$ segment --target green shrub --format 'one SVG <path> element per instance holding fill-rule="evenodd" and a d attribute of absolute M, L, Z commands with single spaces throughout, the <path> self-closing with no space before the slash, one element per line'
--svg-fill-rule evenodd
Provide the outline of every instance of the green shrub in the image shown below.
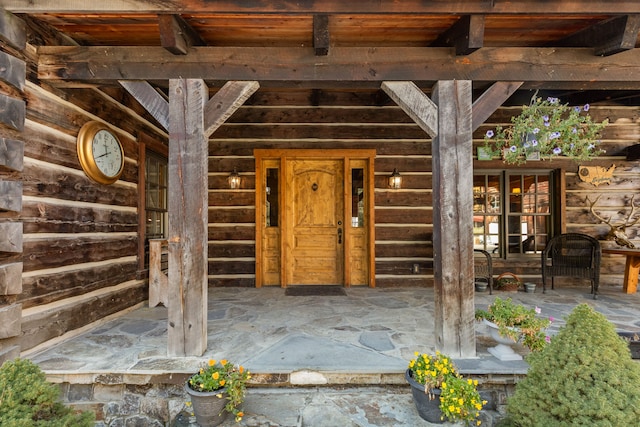
<path fill-rule="evenodd" d="M 35 363 L 25 359 L 18 359 L 5 362 L 0 369 L 0 427 L 86 427 L 93 426 L 94 413 L 88 412 L 75 414 L 72 409 L 64 405 L 60 400 L 59 388 L 55 385 L 47 382 L 45 375 Z"/>
<path fill-rule="evenodd" d="M 526 378 L 517 384 L 515 394 L 507 401 L 507 413 L 516 426 L 628 426 L 637 425 L 640 418 L 640 365 L 632 360 L 628 346 L 616 333 L 613 324 L 586 304 L 580 304 L 568 316 L 566 324 L 541 352 L 531 353 L 526 360 L 531 364 Z"/>

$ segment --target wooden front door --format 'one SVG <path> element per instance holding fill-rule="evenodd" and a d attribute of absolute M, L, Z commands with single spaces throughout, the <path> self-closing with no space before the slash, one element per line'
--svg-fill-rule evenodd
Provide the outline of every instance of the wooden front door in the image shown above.
<path fill-rule="evenodd" d="M 285 175 L 285 199 L 287 200 L 285 214 L 285 257 L 287 277 L 286 282 L 291 285 L 335 285 L 344 283 L 344 243 L 344 161 L 340 159 L 294 159 L 286 162 Z"/>

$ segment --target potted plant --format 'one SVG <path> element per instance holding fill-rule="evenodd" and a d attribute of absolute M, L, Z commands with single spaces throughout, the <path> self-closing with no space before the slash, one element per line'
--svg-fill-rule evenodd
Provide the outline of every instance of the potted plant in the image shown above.
<path fill-rule="evenodd" d="M 451 422 L 462 421 L 468 425 L 472 423 L 478 424 L 477 419 L 482 408 L 486 401 L 482 400 L 477 390 L 478 380 L 465 379 L 458 373 L 457 369 L 449 357 L 437 352 L 435 356 L 415 352 L 416 358 L 410 361 L 405 377 L 411 386 L 414 403 L 421 418 L 433 423 L 441 423 L 446 419 Z"/>
<path fill-rule="evenodd" d="M 218 362 L 212 359 L 195 374 L 188 379 L 185 388 L 191 399 L 197 423 L 202 427 L 216 426 L 223 422 L 228 412 L 232 413 L 237 423 L 241 420 L 244 414 L 239 408 L 244 399 L 247 381 L 251 378 L 249 371 L 242 366 L 223 360 Z"/>
<path fill-rule="evenodd" d="M 475 319 L 479 321 L 482 320 L 500 336 L 506 338 L 512 342 L 521 342 L 532 351 L 539 351 L 551 340 L 546 334 L 546 329 L 552 322 L 553 318 L 542 318 L 537 316 L 542 312 L 538 307 L 532 308 L 528 308 L 523 305 L 514 303 L 510 298 L 504 299 L 497 297 L 492 304 L 489 305 L 487 310 L 478 309 L 475 313 Z M 495 356 L 494 352 L 507 351 L 504 347 L 495 348 L 488 350 Z M 499 343 L 505 347 L 508 343 Z M 501 356 L 506 357 L 506 353 Z M 500 360 L 510 360 L 504 358 Z"/>
<path fill-rule="evenodd" d="M 607 119 L 600 123 L 593 121 L 588 112 L 590 108 L 589 104 L 582 106 L 571 107 L 566 104 L 562 104 L 558 98 L 549 97 L 545 99 L 537 96 L 537 91 L 532 98 L 530 104 L 523 106 L 520 114 L 511 118 L 511 126 L 506 127 L 498 126 L 493 130 L 488 130 L 485 135 L 483 148 L 485 155 L 492 157 L 502 157 L 505 163 L 514 164 L 522 164 L 528 160 L 551 159 L 555 157 L 562 156 L 575 160 L 585 161 L 594 158 L 604 151 L 598 148 L 601 141 L 598 139 L 601 131 L 608 124 Z"/>

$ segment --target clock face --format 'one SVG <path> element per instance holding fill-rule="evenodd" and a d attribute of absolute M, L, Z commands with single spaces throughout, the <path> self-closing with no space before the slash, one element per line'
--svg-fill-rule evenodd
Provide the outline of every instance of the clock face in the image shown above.
<path fill-rule="evenodd" d="M 123 157 L 121 146 L 113 134 L 106 130 L 103 129 L 96 132 L 92 141 L 92 152 L 95 163 L 100 172 L 101 172 L 107 177 L 114 177 L 118 176 L 122 167 Z"/>
<path fill-rule="evenodd" d="M 123 171 L 124 161 L 124 153 L 122 145 L 115 134 L 105 125 L 97 121 L 91 121 L 84 124 L 78 133 L 77 142 L 77 152 L 79 161 L 82 168 L 88 177 L 98 183 L 107 185 L 115 183 L 120 177 Z"/>

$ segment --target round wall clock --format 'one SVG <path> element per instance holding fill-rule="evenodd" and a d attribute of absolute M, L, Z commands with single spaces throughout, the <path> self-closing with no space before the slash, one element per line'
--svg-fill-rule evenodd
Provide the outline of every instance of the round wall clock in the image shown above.
<path fill-rule="evenodd" d="M 82 168 L 88 177 L 97 182 L 103 184 L 111 184 L 117 181 L 123 172 L 124 162 L 124 153 L 122 145 L 114 132 L 105 125 L 96 121 L 90 121 L 81 128 L 77 138 L 77 154 Z"/>

